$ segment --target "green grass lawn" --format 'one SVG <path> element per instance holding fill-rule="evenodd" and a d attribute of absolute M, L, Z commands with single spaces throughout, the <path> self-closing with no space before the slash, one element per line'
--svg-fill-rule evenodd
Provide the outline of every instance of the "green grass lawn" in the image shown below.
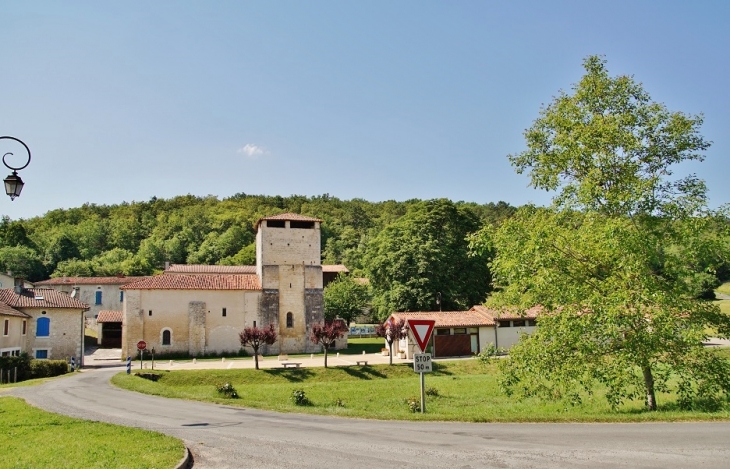
<path fill-rule="evenodd" d="M 173 468 L 184 455 L 184 445 L 180 440 L 155 432 L 77 419 L 46 412 L 28 405 L 20 399 L 11 397 L 0 397 L 0 468 L 112 468 Z"/>
<path fill-rule="evenodd" d="M 496 364 L 484 366 L 477 359 L 437 362 L 435 372 L 426 375 L 426 387 L 435 389 L 439 395 L 426 397 L 427 411 L 425 415 L 411 412 L 407 403 L 408 398 L 419 400 L 420 392 L 418 375 L 414 373 L 410 364 L 322 368 L 243 370 L 199 370 L 160 372 L 161 378 L 156 382 L 123 373 L 113 376 L 112 383 L 123 388 L 156 395 L 278 411 L 379 419 L 464 421 L 483 422 L 544 422 L 548 421 L 621 422 L 730 419 L 730 402 L 723 411 L 713 413 L 678 411 L 673 396 L 658 394 L 660 412 L 645 412 L 643 402 L 629 402 L 617 411 L 611 411 L 600 392 L 586 398 L 583 405 L 574 407 L 561 402 L 544 402 L 533 399 L 519 401 L 504 394 L 498 389 Z M 216 386 L 227 382 L 233 384 L 239 395 L 240 399 L 225 399 L 217 393 Z M 295 406 L 289 397 L 295 389 L 304 390 L 311 404 L 306 406 Z"/>
<path fill-rule="evenodd" d="M 715 291 L 729 295 L 730 295 L 730 282 L 725 282 L 717 288 L 716 287 Z"/>

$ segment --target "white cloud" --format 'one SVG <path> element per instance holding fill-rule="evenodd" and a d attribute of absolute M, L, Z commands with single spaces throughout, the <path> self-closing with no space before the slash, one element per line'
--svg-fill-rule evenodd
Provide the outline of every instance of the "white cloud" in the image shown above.
<path fill-rule="evenodd" d="M 255 159 L 261 155 L 268 154 L 268 151 L 261 147 L 254 144 L 248 143 L 243 147 L 237 150 L 237 153 L 245 154 L 248 158 Z"/>

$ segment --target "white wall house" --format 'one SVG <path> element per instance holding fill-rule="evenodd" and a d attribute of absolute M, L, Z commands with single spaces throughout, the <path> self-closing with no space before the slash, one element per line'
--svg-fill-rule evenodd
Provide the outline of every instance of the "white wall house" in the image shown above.
<path fill-rule="evenodd" d="M 435 326 L 427 349 L 435 357 L 465 356 L 477 354 L 484 350 L 491 344 L 499 348 L 509 348 L 517 342 L 521 334 L 528 334 L 535 330 L 539 308 L 532 308 L 522 315 L 512 311 L 500 311 L 488 309 L 480 304 L 466 311 L 434 312 L 400 312 L 392 313 L 388 321 L 392 323 L 401 320 L 415 319 L 434 320 Z M 393 344 L 394 355 L 409 359 L 420 350 L 413 335 L 410 331 L 408 337 Z"/>
<path fill-rule="evenodd" d="M 0 289 L 0 353 L 15 354 L 25 352 L 37 359 L 59 359 L 68 360 L 72 357 L 77 358 L 81 364 L 83 360 L 84 311 L 88 308 L 86 304 L 66 294 L 53 289 L 35 288 L 30 289 L 20 288 L 18 289 Z"/>

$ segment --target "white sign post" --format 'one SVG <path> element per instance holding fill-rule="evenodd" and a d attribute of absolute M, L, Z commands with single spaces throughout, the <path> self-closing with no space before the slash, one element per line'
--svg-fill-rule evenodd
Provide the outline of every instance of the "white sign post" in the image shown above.
<path fill-rule="evenodd" d="M 435 325 L 435 320 L 422 320 L 408 319 L 409 327 L 415 338 L 422 353 L 415 353 L 413 356 L 414 371 L 420 374 L 421 408 L 421 413 L 425 413 L 425 382 L 424 373 L 432 372 L 432 358 L 430 353 L 423 353 L 426 349 Z"/>

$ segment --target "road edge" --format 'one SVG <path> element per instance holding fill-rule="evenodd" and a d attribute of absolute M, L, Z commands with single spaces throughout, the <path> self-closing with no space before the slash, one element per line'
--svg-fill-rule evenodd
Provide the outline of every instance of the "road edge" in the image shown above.
<path fill-rule="evenodd" d="M 182 459 L 177 464 L 174 469 L 192 469 L 193 465 L 192 453 L 186 445 L 184 448 L 184 455 Z"/>

